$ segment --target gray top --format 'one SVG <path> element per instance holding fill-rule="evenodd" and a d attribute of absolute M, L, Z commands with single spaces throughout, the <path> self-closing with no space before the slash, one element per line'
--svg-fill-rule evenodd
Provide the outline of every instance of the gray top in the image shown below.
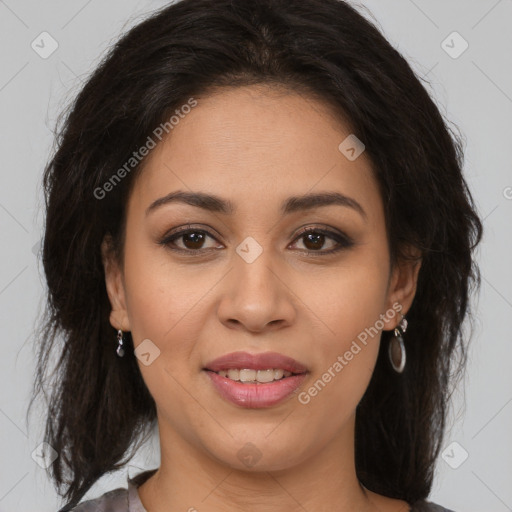
<path fill-rule="evenodd" d="M 107 492 L 97 498 L 80 503 L 75 508 L 69 509 L 69 512 L 147 512 L 140 500 L 137 489 L 141 484 L 157 471 L 155 469 L 142 472 L 131 478 L 127 478 L 128 488 L 118 488 Z M 417 501 L 409 512 L 455 512 L 433 503 L 425 501 Z"/>

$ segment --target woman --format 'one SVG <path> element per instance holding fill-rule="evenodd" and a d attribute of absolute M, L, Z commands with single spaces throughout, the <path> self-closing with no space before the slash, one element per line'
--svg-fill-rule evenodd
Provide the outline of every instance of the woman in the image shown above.
<path fill-rule="evenodd" d="M 80 92 L 60 131 L 57 150 L 44 173 L 47 211 L 43 258 L 48 287 L 48 315 L 41 341 L 37 389 L 52 388 L 45 439 L 59 455 L 51 467 L 52 477 L 68 504 L 61 511 L 251 510 L 428 511 L 447 510 L 428 501 L 436 460 L 443 442 L 451 376 L 462 374 L 468 342 L 460 328 L 469 311 L 471 285 L 479 286 L 479 272 L 471 253 L 481 239 L 482 226 L 462 173 L 462 146 L 405 60 L 366 19 L 341 0 L 183 0 L 164 9 L 131 30 L 114 47 Z M 161 464 L 128 480 L 128 486 L 78 504 L 99 477 L 124 465 L 156 423 L 159 433 Z M 50 379 L 50 355 L 58 352 L 57 370 Z"/>

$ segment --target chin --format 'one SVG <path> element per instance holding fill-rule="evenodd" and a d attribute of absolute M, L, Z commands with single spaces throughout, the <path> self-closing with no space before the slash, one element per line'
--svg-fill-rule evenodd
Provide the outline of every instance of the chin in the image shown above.
<path fill-rule="evenodd" d="M 286 470 L 298 464 L 307 459 L 307 453 L 303 451 L 304 444 L 303 440 L 297 439 L 297 443 L 284 446 L 282 440 L 275 438 L 271 440 L 264 435 L 254 436 L 253 441 L 248 440 L 246 435 L 243 441 L 232 441 L 222 447 L 224 448 L 219 451 L 219 445 L 212 447 L 210 454 L 220 463 L 226 466 L 240 471 L 257 472 L 279 471 Z"/>

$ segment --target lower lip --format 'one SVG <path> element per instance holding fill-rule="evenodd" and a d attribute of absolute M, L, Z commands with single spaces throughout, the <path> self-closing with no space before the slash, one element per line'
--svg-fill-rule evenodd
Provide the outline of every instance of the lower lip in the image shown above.
<path fill-rule="evenodd" d="M 258 384 L 245 384 L 223 377 L 212 371 L 205 370 L 218 393 L 226 400 L 239 406 L 247 408 L 263 408 L 275 405 L 282 401 L 295 392 L 306 377 L 306 373 L 295 375 L 271 382 Z"/>

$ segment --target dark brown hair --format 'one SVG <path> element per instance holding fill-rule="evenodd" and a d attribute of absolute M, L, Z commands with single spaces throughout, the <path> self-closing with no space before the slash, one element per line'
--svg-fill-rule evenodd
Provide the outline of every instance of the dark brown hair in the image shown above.
<path fill-rule="evenodd" d="M 155 422 L 155 404 L 146 387 L 133 354 L 133 342 L 128 335 L 127 357 L 117 359 L 115 332 L 109 322 L 110 305 L 107 296 L 100 247 L 104 234 L 111 233 L 118 257 L 122 260 L 126 200 L 142 163 L 137 166 L 101 199 L 95 194 L 164 121 L 190 98 L 208 94 L 214 88 L 261 84 L 279 85 L 328 102 L 366 146 L 384 202 L 391 263 L 406 257 L 407 244 L 421 249 L 422 259 L 416 295 L 408 315 L 409 327 L 406 334 L 407 364 L 403 375 L 394 373 L 387 360 L 386 348 L 391 332 L 384 332 L 375 372 L 356 413 L 356 467 L 359 480 L 372 491 L 412 503 L 429 496 L 435 464 L 443 440 L 450 388 L 460 377 L 465 367 L 468 338 L 462 331 L 463 320 L 469 315 L 469 293 L 480 285 L 480 274 L 471 253 L 482 237 L 482 226 L 462 173 L 463 145 L 405 59 L 391 46 L 375 26 L 343 0 L 183 0 L 165 8 L 138 24 L 117 42 L 81 90 L 59 128 L 56 150 L 44 173 L 46 220 L 42 261 L 48 285 L 48 304 L 38 341 L 39 361 L 34 387 L 34 398 L 42 391 L 49 397 L 45 439 L 59 454 L 49 471 L 61 495 L 75 504 L 101 476 L 125 465 Z"/>

